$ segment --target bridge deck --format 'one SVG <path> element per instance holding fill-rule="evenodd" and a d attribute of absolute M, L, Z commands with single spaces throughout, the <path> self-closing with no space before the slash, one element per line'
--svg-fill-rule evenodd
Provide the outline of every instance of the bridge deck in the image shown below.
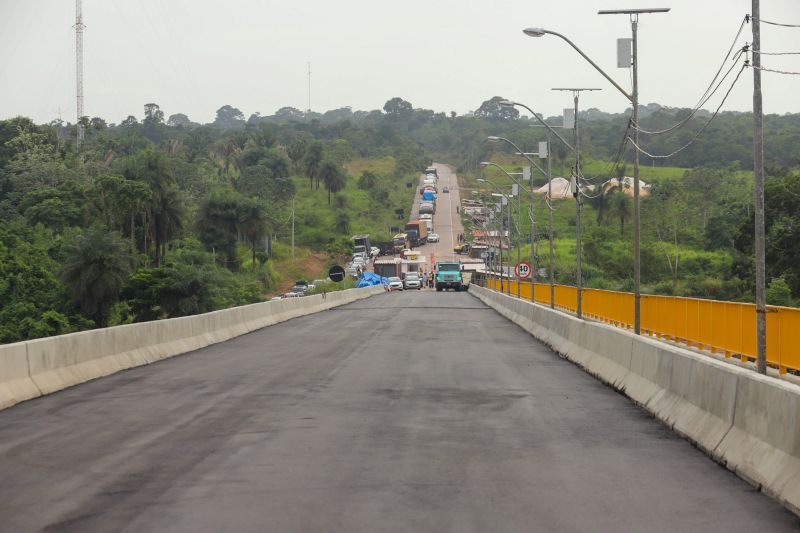
<path fill-rule="evenodd" d="M 423 292 L 386 294 L 318 315 L 296 319 L 199 351 L 89 383 L 0 411 L 0 530 L 19 532 L 51 527 L 60 531 L 459 531 L 797 531 L 798 519 L 715 463 L 619 395 L 557 355 L 468 294 Z"/>

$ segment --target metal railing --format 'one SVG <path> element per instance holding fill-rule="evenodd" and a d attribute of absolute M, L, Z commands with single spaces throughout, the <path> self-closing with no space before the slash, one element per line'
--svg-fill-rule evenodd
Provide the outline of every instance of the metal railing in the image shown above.
<path fill-rule="evenodd" d="M 743 362 L 754 361 L 756 357 L 756 308 L 754 304 L 671 296 L 641 295 L 641 323 L 642 333 L 731 357 L 736 356 Z M 800 309 L 776 306 L 767 306 L 767 363 L 783 374 L 790 370 L 796 373 L 800 372 Z M 633 293 L 595 289 L 583 289 L 583 316 L 627 329 L 633 329 Z M 574 286 L 555 285 L 554 307 L 574 313 L 576 309 L 577 292 Z M 550 305 L 550 285 L 536 283 L 534 302 Z M 499 291 L 500 281 L 484 275 L 474 280 L 488 288 Z M 523 282 L 520 288 L 520 298 L 531 301 L 531 282 Z M 512 279 L 503 282 L 510 284 L 510 293 L 516 296 L 517 282 Z"/>

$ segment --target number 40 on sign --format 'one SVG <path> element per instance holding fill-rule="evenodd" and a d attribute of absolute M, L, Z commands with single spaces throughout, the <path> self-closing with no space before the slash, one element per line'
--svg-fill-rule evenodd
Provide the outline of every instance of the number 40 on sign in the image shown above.
<path fill-rule="evenodd" d="M 522 279 L 527 279 L 531 276 L 532 270 L 531 265 L 526 262 L 519 262 L 515 267 L 515 275 Z"/>

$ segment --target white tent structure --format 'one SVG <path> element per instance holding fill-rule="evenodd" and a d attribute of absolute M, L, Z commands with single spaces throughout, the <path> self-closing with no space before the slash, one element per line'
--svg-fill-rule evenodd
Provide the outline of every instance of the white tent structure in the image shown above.
<path fill-rule="evenodd" d="M 620 184 L 623 192 L 632 197 L 634 193 L 633 188 L 634 181 L 633 177 L 626 177 L 628 176 L 622 178 L 621 182 L 615 178 L 613 178 L 603 183 L 602 188 L 604 192 L 612 188 L 617 188 Z M 646 196 L 650 194 L 651 185 L 640 179 L 640 196 Z"/>
<path fill-rule="evenodd" d="M 556 177 L 551 180 L 552 198 L 556 199 L 565 198 L 571 198 L 572 196 L 570 185 L 570 181 L 562 177 Z M 533 192 L 538 195 L 547 195 L 548 191 L 548 183 Z"/>

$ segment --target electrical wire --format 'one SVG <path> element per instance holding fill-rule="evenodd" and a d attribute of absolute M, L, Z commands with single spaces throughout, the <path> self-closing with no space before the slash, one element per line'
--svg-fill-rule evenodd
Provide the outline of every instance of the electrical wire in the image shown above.
<path fill-rule="evenodd" d="M 757 21 L 760 23 L 777 26 L 793 28 L 800 28 L 800 24 L 791 24 L 781 23 L 769 21 L 762 19 L 758 19 L 751 17 L 748 14 L 748 18 L 752 19 L 753 21 Z"/>
<path fill-rule="evenodd" d="M 752 67 L 758 70 L 776 73 L 788 75 L 800 75 L 800 72 L 789 71 L 785 71 L 763 67 L 758 67 L 754 66 Z"/>
<path fill-rule="evenodd" d="M 676 150 L 666 155 L 655 155 L 648 152 L 639 146 L 629 137 L 629 140 L 634 147 L 641 153 L 655 159 L 665 159 L 673 156 L 681 152 L 693 144 L 714 120 L 729 96 L 733 88 L 736 84 L 745 68 L 750 65 L 744 63 L 734 79 L 731 85 L 728 89 L 719 105 L 709 119 L 690 141 Z"/>
<path fill-rule="evenodd" d="M 723 84 L 730 74 L 735 68 L 738 60 L 745 51 L 743 47 L 734 56 L 731 60 L 733 64 L 717 82 L 718 76 L 722 69 L 721 67 L 701 99 L 688 115 L 677 123 L 670 127 L 662 130 L 650 131 L 642 129 L 634 122 L 632 127 L 641 133 L 651 135 L 658 135 L 668 133 L 677 129 L 684 125 L 695 116 L 698 111 L 712 98 Z M 729 60 L 727 55 L 724 61 Z M 709 91 L 713 86 L 713 90 Z"/>
<path fill-rule="evenodd" d="M 753 50 L 752 52 L 755 54 L 764 55 L 784 56 L 785 55 L 800 55 L 800 52 L 766 52 Z"/>

